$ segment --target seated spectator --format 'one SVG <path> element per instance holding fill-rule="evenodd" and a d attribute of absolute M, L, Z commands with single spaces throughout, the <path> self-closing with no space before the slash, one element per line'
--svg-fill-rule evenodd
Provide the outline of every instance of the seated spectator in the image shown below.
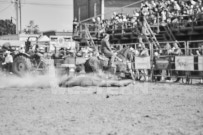
<path fill-rule="evenodd" d="M 121 31 L 121 29 L 126 29 L 135 28 L 133 31 L 136 29 L 138 29 L 142 28 L 144 30 L 140 30 L 142 35 L 143 34 L 147 34 L 143 27 L 145 24 L 144 18 L 147 20 L 150 25 L 157 24 L 155 23 L 162 22 L 165 26 L 165 24 L 170 23 L 179 24 L 177 23 L 185 24 L 182 26 L 187 26 L 191 27 L 192 23 L 190 22 L 192 22 L 196 21 L 198 23 L 194 23 L 192 24 L 198 25 L 203 23 L 198 22 L 198 21 L 203 20 L 201 15 L 200 15 L 203 11 L 203 9 L 202 0 L 192 0 L 188 1 L 172 0 L 145 0 L 147 1 L 141 3 L 141 7 L 139 10 L 137 9 L 134 10 L 132 16 L 126 15 L 122 13 L 120 13 L 114 12 L 110 20 L 106 21 L 101 21 L 100 17 L 93 21 L 93 23 L 96 23 L 102 28 L 98 30 L 108 29 L 108 31 L 112 30 L 112 29 L 120 33 L 126 31 Z M 114 31 L 110 32 L 113 33 Z"/>

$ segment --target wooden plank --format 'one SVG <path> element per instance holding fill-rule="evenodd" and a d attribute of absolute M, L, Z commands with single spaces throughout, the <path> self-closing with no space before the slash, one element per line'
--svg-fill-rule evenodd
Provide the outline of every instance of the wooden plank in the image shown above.
<path fill-rule="evenodd" d="M 198 56 L 198 69 L 199 71 L 203 71 L 203 56 Z"/>

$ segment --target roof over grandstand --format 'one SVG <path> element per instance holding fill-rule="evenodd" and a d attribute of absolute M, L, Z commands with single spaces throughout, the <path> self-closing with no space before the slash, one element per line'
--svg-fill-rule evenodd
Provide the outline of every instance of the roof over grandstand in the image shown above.
<path fill-rule="evenodd" d="M 84 22 L 93 17 L 97 16 L 101 16 L 103 20 L 105 18 L 110 18 L 114 11 L 115 12 L 120 12 L 128 14 L 132 14 L 136 7 L 139 8 L 143 0 L 99 0 L 95 1 L 83 0 L 74 0 L 74 18 L 77 18 L 79 22 L 80 21 L 84 21 Z M 131 6 L 128 6 L 129 5 Z"/>
<path fill-rule="evenodd" d="M 61 31 L 50 30 L 48 31 L 41 32 L 43 33 L 43 35 L 49 36 L 47 37 L 52 36 L 72 36 L 72 32 L 68 31 L 64 32 L 66 31 L 63 31 L 59 32 Z"/>
<path fill-rule="evenodd" d="M 121 7 L 132 4 L 133 3 L 141 1 L 139 0 L 105 0 L 105 7 Z M 141 2 L 137 4 L 134 4 L 128 7 L 140 7 L 141 3 L 140 5 Z"/>

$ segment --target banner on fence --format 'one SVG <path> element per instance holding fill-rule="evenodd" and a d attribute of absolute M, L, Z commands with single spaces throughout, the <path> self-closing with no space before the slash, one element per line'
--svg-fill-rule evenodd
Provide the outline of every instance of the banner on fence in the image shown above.
<path fill-rule="evenodd" d="M 198 59 L 198 69 L 199 71 L 203 71 L 203 56 L 199 56 Z"/>
<path fill-rule="evenodd" d="M 135 60 L 135 69 L 150 69 L 151 67 L 150 61 L 150 57 L 136 57 Z"/>
<path fill-rule="evenodd" d="M 187 71 L 193 71 L 194 69 L 194 57 L 192 56 L 176 56 L 175 59 L 175 68 L 176 70 Z"/>

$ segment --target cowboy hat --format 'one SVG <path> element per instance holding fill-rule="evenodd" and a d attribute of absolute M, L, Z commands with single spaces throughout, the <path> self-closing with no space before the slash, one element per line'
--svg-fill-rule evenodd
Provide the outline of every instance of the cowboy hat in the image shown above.
<path fill-rule="evenodd" d="M 6 54 L 10 54 L 10 51 L 6 50 L 5 52 Z"/>

